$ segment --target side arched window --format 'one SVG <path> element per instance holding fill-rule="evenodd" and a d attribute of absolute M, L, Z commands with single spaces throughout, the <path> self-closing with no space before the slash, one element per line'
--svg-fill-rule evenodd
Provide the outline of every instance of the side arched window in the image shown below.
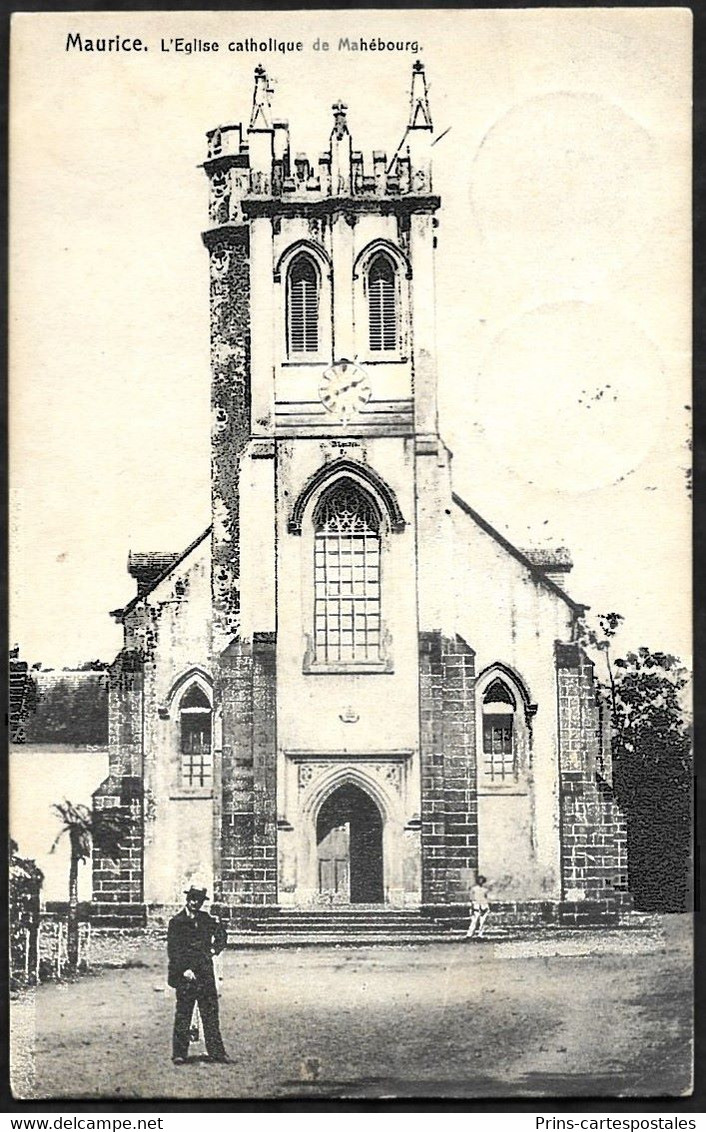
<path fill-rule="evenodd" d="M 212 710 L 207 696 L 199 686 L 194 684 L 185 693 L 180 704 L 181 774 L 181 782 L 183 787 L 207 787 L 211 785 L 213 773 L 212 758 Z"/>
<path fill-rule="evenodd" d="M 303 253 L 293 259 L 288 272 L 287 303 L 287 348 L 290 355 L 296 354 L 315 353 L 319 350 L 319 277 L 317 269 L 310 256 Z"/>
<path fill-rule="evenodd" d="M 517 729 L 515 717 L 517 706 L 515 697 L 505 682 L 500 679 L 494 679 L 483 694 L 482 709 L 483 774 L 486 781 L 493 784 L 501 784 L 511 782 L 517 778 Z"/>
<path fill-rule="evenodd" d="M 381 593 L 380 580 L 380 516 L 374 500 L 354 482 L 346 478 L 336 481 L 322 496 L 314 516 L 315 537 L 314 546 L 315 599 L 314 606 L 316 660 L 328 663 L 348 663 L 380 660 Z"/>
<path fill-rule="evenodd" d="M 371 352 L 394 351 L 398 349 L 398 317 L 396 291 L 396 270 L 390 258 L 383 253 L 378 253 L 373 259 L 368 270 L 368 313 L 369 347 Z"/>

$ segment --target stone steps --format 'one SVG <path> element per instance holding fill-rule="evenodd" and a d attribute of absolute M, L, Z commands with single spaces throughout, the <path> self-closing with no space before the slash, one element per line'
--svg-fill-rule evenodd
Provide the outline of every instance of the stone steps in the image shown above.
<path fill-rule="evenodd" d="M 444 943 L 464 941 L 469 918 L 449 920 L 443 923 L 422 915 L 418 910 L 384 909 L 374 906 L 348 908 L 292 910 L 285 909 L 254 919 L 249 925 L 230 928 L 228 938 L 230 947 L 258 947 L 277 946 L 288 947 L 326 945 L 342 946 L 405 945 L 424 943 Z M 496 927 L 484 936 L 489 940 L 507 938 L 508 932 Z"/>
<path fill-rule="evenodd" d="M 370 930 L 344 935 L 339 932 L 301 932 L 295 933 L 283 932 L 267 933 L 259 931 L 234 931 L 228 933 L 228 948 L 264 948 L 268 947 L 289 948 L 324 946 L 355 948 L 384 945 L 393 946 L 416 946 L 422 944 L 468 944 L 469 948 L 480 944 L 508 939 L 509 933 L 498 930 L 486 933 L 482 939 L 466 940 L 464 931 L 428 932 L 381 932 Z"/>
<path fill-rule="evenodd" d="M 439 930 L 439 925 L 433 921 L 417 917 L 375 917 L 369 916 L 356 918 L 350 917 L 322 916 L 318 917 L 304 916 L 298 917 L 289 917 L 281 916 L 264 918 L 257 923 L 265 931 L 272 924 L 291 930 L 295 930 L 319 927 L 323 929 L 335 929 L 354 931 L 369 928 L 389 927 L 394 930 L 400 930 L 406 928 L 418 930 Z"/>

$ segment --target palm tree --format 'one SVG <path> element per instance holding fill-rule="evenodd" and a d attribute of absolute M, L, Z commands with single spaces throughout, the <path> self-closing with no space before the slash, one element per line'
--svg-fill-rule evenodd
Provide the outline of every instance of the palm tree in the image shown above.
<path fill-rule="evenodd" d="M 63 801 L 51 807 L 63 823 L 51 849 L 53 853 L 64 834 L 69 836 L 70 848 L 69 883 L 69 897 L 67 921 L 67 957 L 69 970 L 74 970 L 78 967 L 79 947 L 78 892 L 78 864 L 90 859 L 93 843 L 99 845 L 102 853 L 114 860 L 119 859 L 121 835 L 124 831 L 124 823 L 120 818 L 102 811 L 94 815 L 87 806 Z"/>

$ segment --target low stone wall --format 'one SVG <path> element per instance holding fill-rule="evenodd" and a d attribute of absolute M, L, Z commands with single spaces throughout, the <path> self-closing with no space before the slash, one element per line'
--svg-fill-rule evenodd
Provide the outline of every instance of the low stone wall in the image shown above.
<path fill-rule="evenodd" d="M 518 931 L 548 927 L 570 927 L 583 928 L 615 926 L 630 908 L 630 899 L 625 893 L 599 900 L 565 901 L 491 902 L 489 924 Z M 467 905 L 456 904 L 447 906 L 425 906 L 422 910 L 423 914 L 448 927 L 458 928 L 468 924 L 470 913 Z"/>

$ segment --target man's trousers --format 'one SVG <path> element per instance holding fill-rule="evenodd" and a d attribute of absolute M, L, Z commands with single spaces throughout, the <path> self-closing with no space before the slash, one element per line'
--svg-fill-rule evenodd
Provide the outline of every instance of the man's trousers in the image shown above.
<path fill-rule="evenodd" d="M 218 1000 L 215 984 L 210 981 L 204 984 L 185 981 L 176 991 L 176 1005 L 174 1023 L 172 1054 L 173 1058 L 186 1058 L 188 1054 L 191 1022 L 195 1005 L 198 1001 L 206 1046 L 209 1057 L 218 1058 L 225 1056 L 225 1051 L 220 1031 Z"/>

